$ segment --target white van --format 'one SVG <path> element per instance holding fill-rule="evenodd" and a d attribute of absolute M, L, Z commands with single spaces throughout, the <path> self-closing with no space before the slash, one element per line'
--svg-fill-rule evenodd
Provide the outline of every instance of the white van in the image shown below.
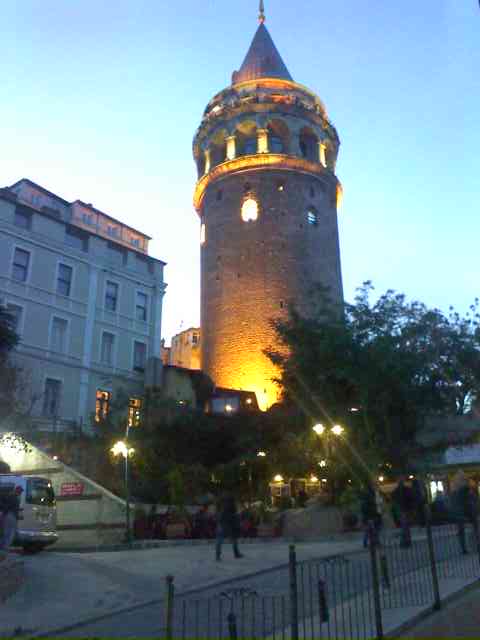
<path fill-rule="evenodd" d="M 0 488 L 13 490 L 19 486 L 23 489 L 20 498 L 20 509 L 16 536 L 13 545 L 22 547 L 27 551 L 39 551 L 45 547 L 54 543 L 59 539 L 56 531 L 57 523 L 56 503 L 53 489 L 49 480 L 45 478 L 33 476 L 20 476 L 12 474 L 0 474 Z"/>

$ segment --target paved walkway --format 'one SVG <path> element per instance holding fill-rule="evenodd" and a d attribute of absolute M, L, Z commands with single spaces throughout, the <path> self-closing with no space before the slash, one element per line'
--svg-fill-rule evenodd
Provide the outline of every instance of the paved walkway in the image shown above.
<path fill-rule="evenodd" d="M 174 575 L 177 592 L 208 586 L 288 563 L 288 543 L 277 542 L 273 544 L 248 544 L 243 547 L 244 559 L 234 559 L 231 547 L 225 546 L 222 563 L 215 562 L 215 552 L 213 546 L 177 546 L 145 550 L 90 553 L 45 553 L 24 557 L 26 580 L 24 586 L 2 606 L 0 618 L 0 638 L 12 636 L 15 629 L 21 629 L 23 633 L 41 634 L 107 614 L 111 614 L 142 603 L 162 600 L 165 593 L 165 577 L 169 574 Z M 361 551 L 361 542 L 324 542 L 297 544 L 297 554 L 299 560 Z"/>
<path fill-rule="evenodd" d="M 431 615 L 424 621 L 401 636 L 404 640 L 425 639 L 435 640 L 444 638 L 450 640 L 465 638 L 479 639 L 480 635 L 480 587 L 476 587 L 458 599 L 456 599 L 439 612 Z"/>

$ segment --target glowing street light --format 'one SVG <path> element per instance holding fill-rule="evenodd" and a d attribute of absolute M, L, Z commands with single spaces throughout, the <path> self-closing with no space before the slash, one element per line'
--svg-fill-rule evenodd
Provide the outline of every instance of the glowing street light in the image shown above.
<path fill-rule="evenodd" d="M 266 455 L 267 455 L 265 451 L 260 451 L 257 453 L 257 457 L 266 457 Z"/>
<path fill-rule="evenodd" d="M 327 465 L 327 461 L 323 459 L 324 460 L 322 460 L 318 463 L 320 467 L 325 468 Z"/>
<path fill-rule="evenodd" d="M 130 483 L 128 458 L 134 455 L 135 449 L 128 446 L 128 440 L 124 441 L 117 441 L 111 449 L 111 453 L 116 457 L 121 455 L 125 461 L 125 483 L 126 505 L 126 538 L 127 544 L 131 542 L 130 512 Z M 128 437 L 128 426 L 126 436 Z"/>
<path fill-rule="evenodd" d="M 333 434 L 337 436 L 341 436 L 344 430 L 344 428 L 339 425 L 334 425 L 331 430 Z"/>
<path fill-rule="evenodd" d="M 283 482 L 283 476 L 279 474 L 278 474 L 274 476 L 274 482 L 278 482 L 279 483 Z"/>
<path fill-rule="evenodd" d="M 325 428 L 322 424 L 318 423 L 313 426 L 313 430 L 317 435 L 321 436 L 325 432 Z"/>

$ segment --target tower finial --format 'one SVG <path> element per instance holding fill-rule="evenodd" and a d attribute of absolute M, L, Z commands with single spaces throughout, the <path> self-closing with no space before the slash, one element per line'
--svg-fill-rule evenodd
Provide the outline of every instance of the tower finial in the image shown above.
<path fill-rule="evenodd" d="M 259 20 L 260 24 L 262 24 L 266 21 L 264 5 L 264 0 L 260 0 L 259 11 Z"/>

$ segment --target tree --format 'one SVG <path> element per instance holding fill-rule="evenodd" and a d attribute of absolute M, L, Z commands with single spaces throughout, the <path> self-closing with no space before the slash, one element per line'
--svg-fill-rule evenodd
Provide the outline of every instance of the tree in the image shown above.
<path fill-rule="evenodd" d="M 305 317 L 292 307 L 287 319 L 272 322 L 281 347 L 265 351 L 280 370 L 278 381 L 283 389 L 283 402 L 300 408 L 305 416 L 308 429 L 318 420 L 330 424 L 338 422 L 347 427 L 348 436 L 341 451 L 346 463 L 365 471 L 388 463 L 404 469 L 416 444 L 415 436 L 431 414 L 442 415 L 465 411 L 480 394 L 480 338 L 478 300 L 464 319 L 452 309 L 448 318 L 437 309 L 429 309 L 419 301 L 407 302 L 405 295 L 389 290 L 375 302 L 371 301 L 373 286 L 367 281 L 358 290 L 353 304 L 346 304 L 341 311 L 331 303 L 325 290 L 320 288 L 316 293 L 317 304 L 311 316 Z"/>

